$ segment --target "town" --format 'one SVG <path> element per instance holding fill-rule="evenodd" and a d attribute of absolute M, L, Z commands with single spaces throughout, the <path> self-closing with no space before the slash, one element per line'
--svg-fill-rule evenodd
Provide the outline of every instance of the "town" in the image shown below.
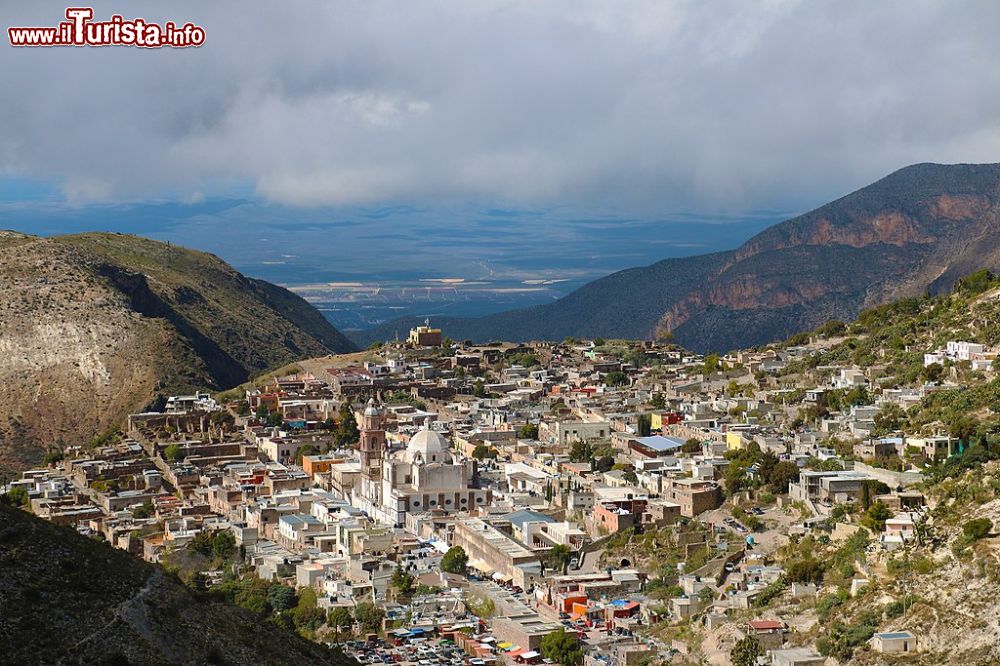
<path fill-rule="evenodd" d="M 361 663 L 444 666 L 558 663 L 564 666 L 651 666 L 658 663 L 813 665 L 836 663 L 855 654 L 904 655 L 929 649 L 926 637 L 903 620 L 920 596 L 907 592 L 918 569 L 933 566 L 916 550 L 934 536 L 934 517 L 923 489 L 929 474 L 973 447 L 972 430 L 939 421 L 905 429 L 900 415 L 960 383 L 963 373 L 996 374 L 997 348 L 957 339 L 919 352 L 925 361 L 909 387 L 884 386 L 885 366 L 830 361 L 844 345 L 843 323 L 783 343 L 724 355 L 690 353 L 667 340 L 640 342 L 602 339 L 523 344 L 454 342 L 429 325 L 415 327 L 406 340 L 374 345 L 366 352 L 307 359 L 223 394 L 178 395 L 87 443 L 49 451 L 45 466 L 4 481 L 4 491 L 33 513 L 165 567 L 193 588 L 216 592 L 313 640 L 339 646 Z M 965 523 L 965 547 L 990 531 L 993 523 L 982 518 Z M 853 625 L 830 617 L 848 607 L 857 609 Z"/>

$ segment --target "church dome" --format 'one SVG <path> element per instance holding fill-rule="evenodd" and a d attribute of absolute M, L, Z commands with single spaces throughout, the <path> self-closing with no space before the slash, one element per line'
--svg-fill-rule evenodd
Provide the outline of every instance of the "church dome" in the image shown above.
<path fill-rule="evenodd" d="M 407 457 L 410 462 L 414 462 L 419 458 L 423 463 L 440 462 L 450 462 L 451 457 L 448 448 L 448 442 L 440 433 L 427 429 L 422 429 L 411 437 L 407 446 Z"/>
<path fill-rule="evenodd" d="M 382 412 L 375 402 L 374 398 L 371 398 L 368 402 L 366 408 L 364 412 L 364 416 L 380 416 Z"/>

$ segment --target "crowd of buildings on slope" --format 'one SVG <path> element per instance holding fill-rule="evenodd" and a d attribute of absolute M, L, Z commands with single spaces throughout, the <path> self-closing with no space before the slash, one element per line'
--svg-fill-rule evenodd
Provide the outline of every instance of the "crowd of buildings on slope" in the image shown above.
<path fill-rule="evenodd" d="M 351 605 L 368 598 L 386 607 L 389 619 L 407 616 L 413 636 L 470 620 L 463 591 L 475 586 L 512 590 L 505 613 L 477 631 L 471 650 L 481 658 L 535 662 L 540 639 L 562 623 L 573 629 L 588 626 L 627 636 L 654 622 L 702 617 L 714 622 L 726 610 L 751 608 L 755 597 L 781 574 L 742 526 L 720 510 L 728 451 L 754 444 L 802 467 L 784 502 L 801 502 L 811 515 L 788 527 L 789 534 L 810 532 L 836 504 L 857 499 L 866 480 L 882 481 L 893 490 L 880 499 L 895 511 L 879 541 L 884 549 L 897 549 L 914 535 L 915 523 L 923 518 L 921 493 L 906 490 L 921 480 L 919 469 L 893 471 L 854 461 L 833 472 L 804 469 L 806 461 L 837 459 L 829 437 L 851 438 L 859 460 L 918 450 L 929 460 L 954 454 L 957 442 L 946 435 L 908 434 L 872 438 L 873 420 L 884 404 L 912 405 L 935 387 L 882 391 L 874 405 L 853 407 L 825 416 L 816 429 L 786 427 L 795 410 L 777 400 L 784 390 L 758 392 L 755 377 L 778 371 L 811 350 L 795 348 L 742 353 L 721 359 L 719 371 L 705 374 L 705 359 L 670 346 L 645 343 L 641 354 L 652 366 L 603 355 L 593 343 L 440 347 L 440 333 L 425 327 L 362 364 L 274 378 L 247 390 L 243 400 L 220 405 L 204 394 L 170 398 L 163 412 L 130 415 L 120 441 L 94 450 L 70 448 L 58 464 L 26 472 L 13 484 L 26 489 L 34 514 L 96 535 L 153 563 L 206 530 L 231 532 L 243 556 L 245 573 L 316 590 L 322 606 Z M 644 595 L 646 573 L 625 561 L 610 570 L 596 567 L 595 558 L 606 538 L 629 528 L 642 529 L 699 519 L 708 528 L 694 544 L 725 563 L 726 593 L 704 594 L 722 587 L 714 577 L 681 571 L 682 593 L 665 606 Z M 742 628 L 772 650 L 773 663 L 821 663 L 809 649 L 782 649 L 783 626 L 765 618 Z M 805 389 L 804 403 L 822 404 L 826 391 L 875 385 L 875 378 L 857 367 L 833 368 L 829 384 Z M 403 609 L 394 604 L 389 582 L 399 565 L 436 593 Z M 587 659 L 632 665 L 656 646 L 622 641 L 592 647 Z M 440 571 L 442 554 L 459 545 L 482 580 L 472 581 Z M 336 424 L 347 404 L 358 426 L 357 441 L 339 448 Z M 915 649 L 912 634 L 877 635 L 879 650 Z M 941 353 L 988 358 L 988 351 L 959 343 Z M 547 566 L 554 547 L 569 548 L 570 558 L 561 569 Z M 793 594 L 816 595 L 815 587 L 800 584 Z M 596 454 L 580 460 L 581 443 Z M 733 381 L 746 389 L 731 396 Z M 518 646 L 513 655 L 495 646 Z"/>

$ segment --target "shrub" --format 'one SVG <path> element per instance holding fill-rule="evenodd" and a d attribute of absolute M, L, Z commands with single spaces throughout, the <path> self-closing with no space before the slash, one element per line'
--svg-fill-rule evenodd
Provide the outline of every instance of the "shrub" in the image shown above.
<path fill-rule="evenodd" d="M 963 535 L 970 540 L 978 540 L 988 536 L 993 526 L 991 521 L 987 518 L 977 518 L 965 522 L 963 526 Z"/>

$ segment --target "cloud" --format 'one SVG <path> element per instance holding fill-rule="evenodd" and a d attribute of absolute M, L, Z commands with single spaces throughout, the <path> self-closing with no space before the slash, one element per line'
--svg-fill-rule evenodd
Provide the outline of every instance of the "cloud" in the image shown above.
<path fill-rule="evenodd" d="M 88 49 L 3 49 L 0 172 L 59 182 L 73 201 L 175 197 L 182 200 L 222 194 L 249 183 L 263 198 L 296 206 L 481 199 L 520 203 L 596 203 L 647 210 L 720 210 L 814 202 L 859 186 L 910 162 L 1000 161 L 1000 49 L 996 45 L 1000 6 L 992 2 L 853 1 L 607 2 L 536 0 L 309 2 L 159 2 L 130 0 L 96 7 L 98 19 L 115 12 L 157 21 L 192 21 L 207 28 L 206 46 L 190 50 Z M 53 25 L 66 4 L 23 0 L 4 3 L 0 17 L 8 25 Z"/>

